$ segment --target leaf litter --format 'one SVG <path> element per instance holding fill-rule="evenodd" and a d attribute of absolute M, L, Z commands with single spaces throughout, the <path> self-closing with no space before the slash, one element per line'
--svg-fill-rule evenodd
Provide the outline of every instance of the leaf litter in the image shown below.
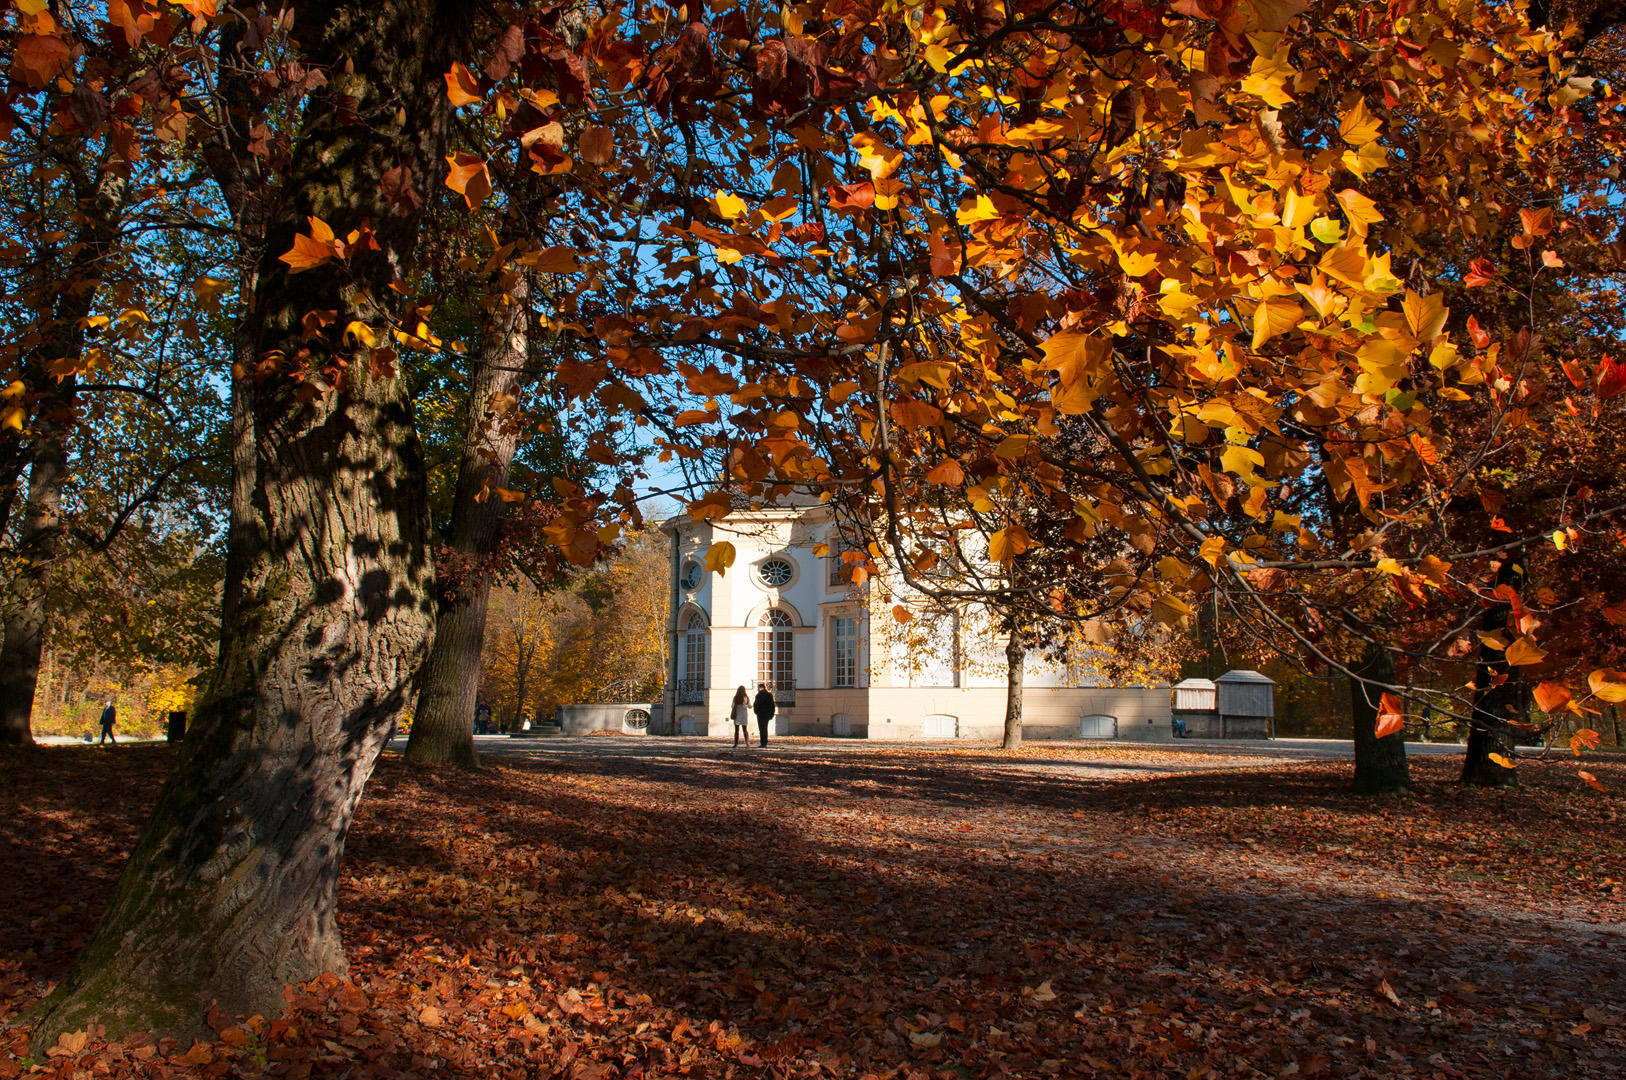
<path fill-rule="evenodd" d="M 1524 769 L 1521 789 L 1487 793 L 1453 785 L 1455 760 L 1414 758 L 1415 796 L 1372 801 L 1348 795 L 1348 762 L 1253 762 L 1172 750 L 1028 748 L 1018 753 L 866 746 L 792 755 L 503 759 L 476 775 L 382 762 L 350 836 L 340 901 L 351 972 L 290 989 L 280 1017 L 208 1017 L 214 1039 L 191 1044 L 79 1031 L 30 1058 L 18 1015 L 63 977 L 100 911 L 173 756 L 161 747 L 106 754 L 68 747 L 0 757 L 6 807 L 0 826 L 0 1077 L 83 1077 L 753 1077 L 962 1078 L 966 1077 L 1609 1076 L 1626 1060 L 1626 1012 L 1622 1012 L 1623 863 L 1615 796 L 1599 796 L 1556 770 Z M 1591 770 L 1621 791 L 1626 767 L 1595 757 Z"/>

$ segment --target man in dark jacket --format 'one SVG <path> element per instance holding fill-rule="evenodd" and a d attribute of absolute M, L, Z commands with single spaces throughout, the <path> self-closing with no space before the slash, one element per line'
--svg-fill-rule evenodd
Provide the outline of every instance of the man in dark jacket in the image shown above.
<path fill-rule="evenodd" d="M 113 728 L 116 721 L 116 709 L 114 703 L 111 699 L 106 699 L 105 707 L 100 717 L 101 735 L 101 744 L 110 742 L 116 745 L 116 739 L 113 734 Z"/>
<path fill-rule="evenodd" d="M 759 689 L 753 701 L 753 710 L 758 722 L 760 737 L 760 746 L 765 747 L 767 742 L 768 728 L 770 722 L 775 715 L 776 705 L 774 698 L 767 686 L 763 684 Z"/>

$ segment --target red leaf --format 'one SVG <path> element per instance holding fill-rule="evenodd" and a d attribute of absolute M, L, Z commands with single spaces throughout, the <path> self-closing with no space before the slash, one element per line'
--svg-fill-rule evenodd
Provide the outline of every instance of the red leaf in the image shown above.
<path fill-rule="evenodd" d="M 1473 260 L 1464 279 L 1465 285 L 1469 287 L 1478 287 L 1493 283 L 1495 279 L 1496 272 L 1492 263 L 1488 259 L 1481 258 Z"/>
<path fill-rule="evenodd" d="M 1488 346 L 1491 340 L 1490 335 L 1482 329 L 1476 317 L 1471 315 L 1466 326 L 1476 347 L 1481 348 Z"/>
<path fill-rule="evenodd" d="M 829 186 L 830 198 L 830 207 L 838 209 L 865 209 L 874 205 L 875 193 L 872 182 L 864 181 L 851 184 Z"/>
<path fill-rule="evenodd" d="M 1596 391 L 1599 397 L 1608 398 L 1620 393 L 1626 386 L 1626 364 L 1615 361 L 1612 357 L 1606 356 L 1598 369 Z"/>

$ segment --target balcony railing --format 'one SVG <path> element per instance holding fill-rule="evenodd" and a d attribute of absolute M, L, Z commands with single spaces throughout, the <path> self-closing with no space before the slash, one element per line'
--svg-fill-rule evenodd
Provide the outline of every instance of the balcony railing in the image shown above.
<path fill-rule="evenodd" d="M 769 688 L 774 698 L 777 707 L 793 706 L 795 702 L 795 681 L 787 680 L 768 683 L 758 683 L 759 687 L 765 685 Z"/>
<path fill-rule="evenodd" d="M 706 703 L 706 688 L 704 680 L 694 679 L 687 679 L 678 681 L 676 692 L 676 704 L 681 705 L 701 705 Z"/>

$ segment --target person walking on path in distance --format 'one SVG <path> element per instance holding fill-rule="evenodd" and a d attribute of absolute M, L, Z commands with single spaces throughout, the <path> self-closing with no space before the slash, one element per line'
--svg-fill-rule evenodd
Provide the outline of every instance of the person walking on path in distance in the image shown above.
<path fill-rule="evenodd" d="M 760 736 L 759 746 L 765 747 L 767 742 L 768 726 L 775 714 L 776 704 L 773 696 L 766 684 L 761 684 L 753 703 L 753 709 L 757 718 Z"/>
<path fill-rule="evenodd" d="M 104 709 L 100 716 L 101 738 L 99 745 L 109 743 L 116 745 L 116 739 L 113 734 L 113 728 L 116 721 L 116 709 L 112 699 L 105 699 L 104 704 Z"/>
<path fill-rule="evenodd" d="M 740 740 L 743 734 L 746 748 L 749 749 L 749 724 L 750 708 L 747 687 L 740 685 L 731 701 L 730 712 L 734 735 L 734 748 L 738 747 Z"/>

